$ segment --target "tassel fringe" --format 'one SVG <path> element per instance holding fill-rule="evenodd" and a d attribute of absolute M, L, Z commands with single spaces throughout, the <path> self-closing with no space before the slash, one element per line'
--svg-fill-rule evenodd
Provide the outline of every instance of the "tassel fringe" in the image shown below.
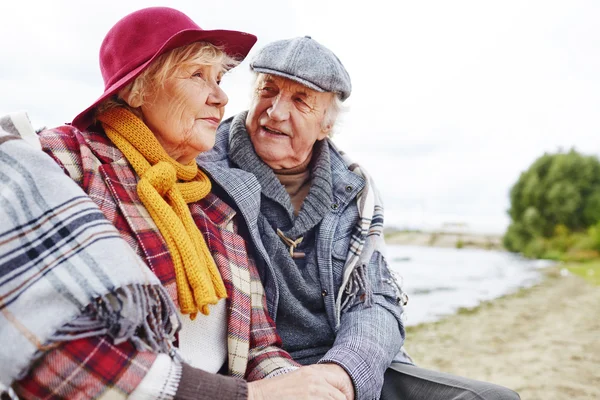
<path fill-rule="evenodd" d="M 174 354 L 171 343 L 180 325 L 177 313 L 164 288 L 156 285 L 130 285 L 113 290 L 107 294 L 97 298 L 85 308 L 80 316 L 58 329 L 50 338 L 50 346 L 56 343 L 103 335 L 109 335 L 116 344 L 131 340 L 139 351 L 153 351 L 170 355 Z"/>
<path fill-rule="evenodd" d="M 366 264 L 361 264 L 355 268 L 350 277 L 345 289 L 346 297 L 341 306 L 341 310 L 345 310 L 349 305 L 354 304 L 356 299 L 360 296 L 360 300 L 368 307 L 372 306 L 372 301 L 373 293 L 371 284 L 367 276 L 367 268 Z"/>

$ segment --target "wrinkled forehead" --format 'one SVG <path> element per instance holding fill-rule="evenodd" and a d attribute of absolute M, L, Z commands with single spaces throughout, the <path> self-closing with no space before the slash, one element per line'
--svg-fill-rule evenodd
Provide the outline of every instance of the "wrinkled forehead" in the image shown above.
<path fill-rule="evenodd" d="M 259 89 L 262 85 L 268 84 L 276 86 L 280 91 L 286 91 L 292 93 L 297 93 L 304 94 L 311 97 L 319 97 L 319 95 L 327 95 L 327 93 L 317 91 L 302 84 L 293 80 L 279 76 L 270 74 L 259 73 L 257 78 L 256 85 Z"/>

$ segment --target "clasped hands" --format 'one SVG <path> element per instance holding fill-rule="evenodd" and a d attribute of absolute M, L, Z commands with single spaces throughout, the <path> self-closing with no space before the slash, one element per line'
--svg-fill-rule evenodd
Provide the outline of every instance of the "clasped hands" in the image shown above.
<path fill-rule="evenodd" d="M 301 367 L 297 370 L 287 374 L 268 379 L 248 383 L 248 396 L 249 400 L 289 399 L 324 399 L 347 400 L 354 400 L 354 387 L 351 379 L 344 369 L 336 364 L 317 364 Z"/>

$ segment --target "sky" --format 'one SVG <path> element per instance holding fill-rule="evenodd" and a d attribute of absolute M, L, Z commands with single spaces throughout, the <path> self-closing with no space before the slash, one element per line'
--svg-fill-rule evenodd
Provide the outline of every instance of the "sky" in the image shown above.
<path fill-rule="evenodd" d="M 0 115 L 19 110 L 27 111 L 35 127 L 53 127 L 69 121 L 102 94 L 103 84 L 98 65 L 98 51 L 105 34 L 116 21 L 132 11 L 149 6 L 166 5 L 183 11 L 205 29 L 231 29 L 254 33 L 259 39 L 249 58 L 262 46 L 276 40 L 308 35 L 331 49 L 341 59 L 352 79 L 353 88 L 333 140 L 367 169 L 374 178 L 385 202 L 387 226 L 432 230 L 446 223 L 465 223 L 470 231 L 502 233 L 508 224 L 509 192 L 521 173 L 541 154 L 574 147 L 585 154 L 600 155 L 600 6 L 597 0 L 407 1 L 267 0 L 177 1 L 162 2 L 137 0 L 92 2 L 59 0 L 48 2 L 22 0 L 0 4 L 3 20 L 0 24 Z M 224 78 L 222 85 L 229 96 L 226 117 L 247 109 L 250 96 L 251 75 L 246 61 Z"/>

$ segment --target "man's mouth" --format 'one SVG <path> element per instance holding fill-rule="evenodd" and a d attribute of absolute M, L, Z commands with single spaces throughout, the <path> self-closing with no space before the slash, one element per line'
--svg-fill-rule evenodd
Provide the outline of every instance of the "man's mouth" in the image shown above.
<path fill-rule="evenodd" d="M 269 127 L 265 126 L 261 126 L 262 128 L 262 129 L 271 134 L 282 136 L 288 136 L 287 134 Z"/>

